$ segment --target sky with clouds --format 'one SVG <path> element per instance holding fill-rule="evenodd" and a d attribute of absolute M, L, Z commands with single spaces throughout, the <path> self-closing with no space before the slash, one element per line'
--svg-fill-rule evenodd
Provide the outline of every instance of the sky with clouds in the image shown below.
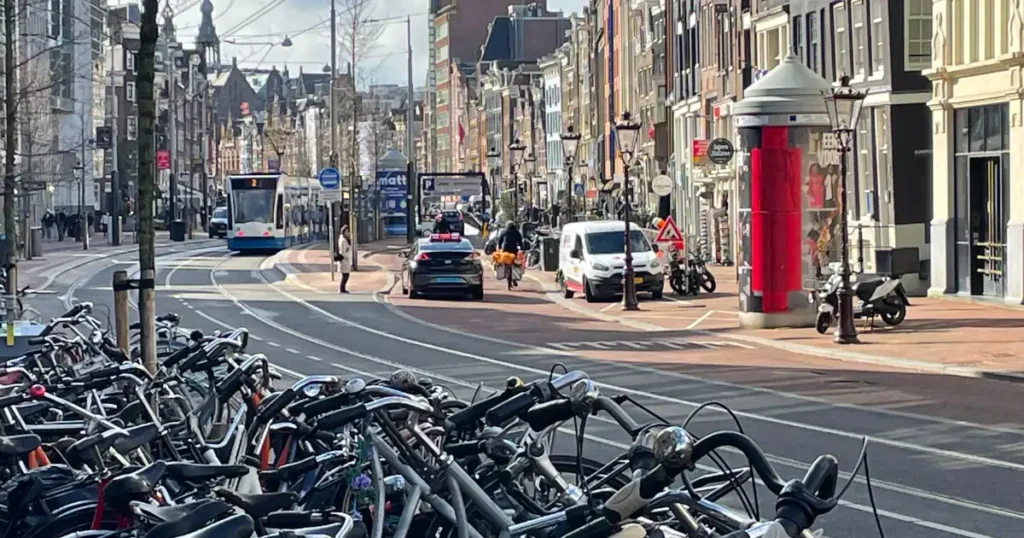
<path fill-rule="evenodd" d="M 222 61 L 227 64 L 235 57 L 241 67 L 283 68 L 286 64 L 291 75 L 297 74 L 300 67 L 307 71 L 320 72 L 330 59 L 330 46 L 328 25 L 330 0 L 287 0 L 252 20 L 247 21 L 269 4 L 279 4 L 278 0 L 213 0 L 215 25 L 222 43 L 221 48 Z M 372 17 L 387 20 L 380 38 L 372 50 L 365 53 L 358 74 L 363 82 L 404 84 L 406 80 L 406 15 L 411 16 L 414 78 L 415 86 L 424 84 L 427 61 L 427 0 L 373 0 Z M 198 0 L 177 0 L 171 4 L 181 10 L 174 18 L 180 41 L 192 43 L 201 17 Z M 561 10 L 567 14 L 581 11 L 586 0 L 548 0 L 549 10 Z M 283 41 L 286 35 L 292 40 L 292 46 L 287 48 L 269 43 Z M 339 58 L 339 70 L 344 71 L 346 63 Z"/>

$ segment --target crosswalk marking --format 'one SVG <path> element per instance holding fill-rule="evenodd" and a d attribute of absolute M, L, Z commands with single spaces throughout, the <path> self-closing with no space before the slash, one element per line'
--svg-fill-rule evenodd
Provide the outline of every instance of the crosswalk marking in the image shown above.
<path fill-rule="evenodd" d="M 641 340 L 598 341 L 555 342 L 546 344 L 553 348 L 565 351 L 574 351 L 586 349 L 609 350 L 629 349 L 638 350 L 654 350 L 658 348 L 664 348 L 680 350 L 696 347 L 707 349 L 721 349 L 728 348 L 755 349 L 755 347 L 747 344 L 731 341 L 714 341 L 679 337 L 677 338 L 657 338 Z"/>

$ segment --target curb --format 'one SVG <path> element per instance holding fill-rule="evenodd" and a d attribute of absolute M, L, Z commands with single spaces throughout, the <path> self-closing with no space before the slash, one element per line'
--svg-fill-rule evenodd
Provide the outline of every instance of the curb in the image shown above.
<path fill-rule="evenodd" d="M 1024 383 L 1024 373 L 988 370 L 970 367 L 945 365 L 905 358 L 876 356 L 862 353 L 832 350 L 809 345 L 786 343 L 755 336 L 723 333 L 694 329 L 669 329 L 655 325 L 621 318 L 579 306 L 557 295 L 553 286 L 527 274 L 527 277 L 541 284 L 547 298 L 552 302 L 578 313 L 600 320 L 619 324 L 649 332 L 684 332 L 709 337 L 723 338 L 772 348 L 796 354 L 840 361 L 879 365 L 914 371 L 962 377 L 994 380 L 1013 383 Z"/>

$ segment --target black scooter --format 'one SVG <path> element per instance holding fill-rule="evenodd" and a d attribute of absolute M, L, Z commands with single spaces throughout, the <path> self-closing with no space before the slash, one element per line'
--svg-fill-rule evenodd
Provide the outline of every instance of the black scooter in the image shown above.
<path fill-rule="evenodd" d="M 861 281 L 852 284 L 854 296 L 854 319 L 870 318 L 873 327 L 874 317 L 880 317 L 888 326 L 897 326 L 903 322 L 907 313 L 907 307 L 911 305 L 901 280 L 882 276 Z M 838 316 L 839 304 L 839 291 L 842 280 L 840 274 L 833 274 L 816 293 L 810 293 L 809 300 L 812 304 L 818 303 L 815 327 L 819 334 L 825 334 Z"/>
<path fill-rule="evenodd" d="M 672 258 L 669 264 L 670 273 L 669 278 L 669 283 L 675 293 L 682 295 L 697 295 L 702 287 L 708 293 L 713 293 L 717 287 L 714 277 L 707 268 L 703 259 L 691 252 L 684 255 L 677 251 L 672 253 Z"/>

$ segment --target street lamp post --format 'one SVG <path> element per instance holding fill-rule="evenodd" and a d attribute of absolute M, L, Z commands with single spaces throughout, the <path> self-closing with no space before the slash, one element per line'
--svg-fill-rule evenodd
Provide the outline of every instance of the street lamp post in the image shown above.
<path fill-rule="evenodd" d="M 513 188 L 513 210 L 511 218 L 513 223 L 518 221 L 519 201 L 519 181 L 518 177 L 519 169 L 523 161 L 523 155 L 525 151 L 525 145 L 521 143 L 520 139 L 516 138 L 508 147 L 512 162 L 511 164 Z"/>
<path fill-rule="evenodd" d="M 523 159 L 526 164 L 527 173 L 525 190 L 526 190 L 528 204 L 532 206 L 534 202 L 533 197 L 533 179 L 536 175 L 537 168 L 537 158 L 531 148 L 531 153 Z M 528 215 L 527 217 L 528 221 L 530 218 Z"/>
<path fill-rule="evenodd" d="M 840 159 L 841 243 L 841 282 L 839 292 L 839 321 L 834 336 L 834 342 L 840 344 L 852 344 L 859 343 L 854 322 L 852 292 L 850 283 L 849 242 L 847 202 L 847 158 L 866 94 L 849 87 L 849 77 L 843 75 L 840 86 L 827 93 L 823 92 L 832 130 L 838 141 L 840 155 Z"/>
<path fill-rule="evenodd" d="M 500 154 L 493 146 L 486 154 L 488 165 L 488 180 L 490 184 L 491 194 L 491 210 L 488 211 L 485 203 L 484 211 L 488 214 L 491 219 L 495 218 L 499 200 L 497 196 L 497 181 L 500 181 L 501 173 L 497 170 Z"/>
<path fill-rule="evenodd" d="M 574 128 L 570 124 L 567 128 L 566 133 L 561 134 L 561 138 L 564 158 L 564 164 L 568 181 L 567 214 L 569 222 L 573 222 L 574 219 L 573 204 L 575 192 L 575 187 L 572 172 L 576 162 L 576 154 L 581 135 L 574 132 Z"/>
<path fill-rule="evenodd" d="M 623 301 L 622 305 L 625 310 L 639 310 L 636 294 L 631 243 L 630 239 L 631 229 L 630 223 L 631 201 L 631 187 L 629 173 L 629 166 L 633 159 L 636 144 L 641 127 L 639 123 L 631 120 L 630 112 L 624 112 L 620 120 L 615 126 L 615 132 L 623 165 L 623 194 L 625 230 L 624 234 L 625 252 L 625 265 Z"/>

